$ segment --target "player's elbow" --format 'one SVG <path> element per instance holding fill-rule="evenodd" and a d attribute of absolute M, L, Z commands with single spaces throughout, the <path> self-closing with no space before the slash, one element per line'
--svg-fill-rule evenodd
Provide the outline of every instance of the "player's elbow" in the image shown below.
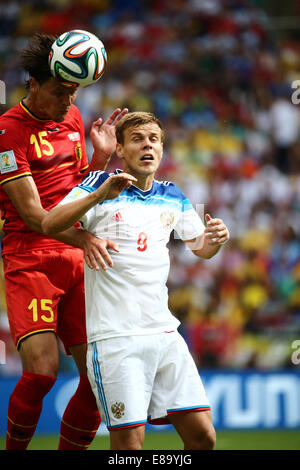
<path fill-rule="evenodd" d="M 49 218 L 49 217 L 46 216 L 42 221 L 41 224 L 41 226 L 43 234 L 47 235 L 51 235 L 57 233 L 56 227 L 54 225 Z"/>
<path fill-rule="evenodd" d="M 40 233 L 44 233 L 43 232 L 41 224 L 41 217 L 39 213 L 39 215 L 33 214 L 28 211 L 27 214 L 24 210 L 21 216 L 27 227 L 33 231 Z"/>
<path fill-rule="evenodd" d="M 207 251 L 203 250 L 192 250 L 193 253 L 198 257 L 202 259 L 211 259 L 214 255 L 214 253 L 208 253 Z"/>

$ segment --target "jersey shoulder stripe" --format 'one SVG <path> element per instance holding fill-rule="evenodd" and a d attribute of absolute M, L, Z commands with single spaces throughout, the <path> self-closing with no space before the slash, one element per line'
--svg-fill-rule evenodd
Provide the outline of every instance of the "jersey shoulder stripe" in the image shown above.
<path fill-rule="evenodd" d="M 109 176 L 109 174 L 104 171 L 96 170 L 98 171 L 92 171 L 86 176 L 83 179 L 79 185 L 79 187 L 85 188 L 86 189 L 90 192 L 96 190 Z"/>

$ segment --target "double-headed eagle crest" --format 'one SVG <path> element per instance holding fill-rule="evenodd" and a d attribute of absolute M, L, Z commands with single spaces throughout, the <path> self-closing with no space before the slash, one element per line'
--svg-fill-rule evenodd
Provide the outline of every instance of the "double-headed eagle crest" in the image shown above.
<path fill-rule="evenodd" d="M 124 403 L 120 402 L 116 402 L 111 406 L 111 410 L 116 419 L 120 419 L 124 414 L 125 407 Z"/>

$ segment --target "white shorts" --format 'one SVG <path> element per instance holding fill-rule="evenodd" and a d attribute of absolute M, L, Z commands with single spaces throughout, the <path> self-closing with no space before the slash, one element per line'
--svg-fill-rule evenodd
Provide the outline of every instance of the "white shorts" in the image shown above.
<path fill-rule="evenodd" d="M 96 398 L 101 417 L 109 430 L 143 425 L 148 421 L 153 424 L 168 424 L 168 415 L 176 413 L 211 409 L 200 377 L 196 366 L 185 342 L 179 333 L 175 332 L 125 337 L 116 337 L 94 342 L 88 345 L 87 362 L 89 380 Z"/>

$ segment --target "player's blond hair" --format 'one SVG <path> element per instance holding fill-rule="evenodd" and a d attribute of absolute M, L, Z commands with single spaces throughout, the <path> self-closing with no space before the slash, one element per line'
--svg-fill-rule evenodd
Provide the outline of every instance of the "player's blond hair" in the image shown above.
<path fill-rule="evenodd" d="M 150 123 L 154 123 L 158 125 L 161 130 L 161 140 L 164 141 L 164 135 L 162 123 L 160 121 L 153 113 L 149 112 L 135 111 L 137 112 L 131 112 L 124 115 L 116 125 L 116 138 L 118 143 L 123 144 L 124 142 L 124 133 L 126 129 L 133 127 L 138 127 L 142 125 Z"/>

